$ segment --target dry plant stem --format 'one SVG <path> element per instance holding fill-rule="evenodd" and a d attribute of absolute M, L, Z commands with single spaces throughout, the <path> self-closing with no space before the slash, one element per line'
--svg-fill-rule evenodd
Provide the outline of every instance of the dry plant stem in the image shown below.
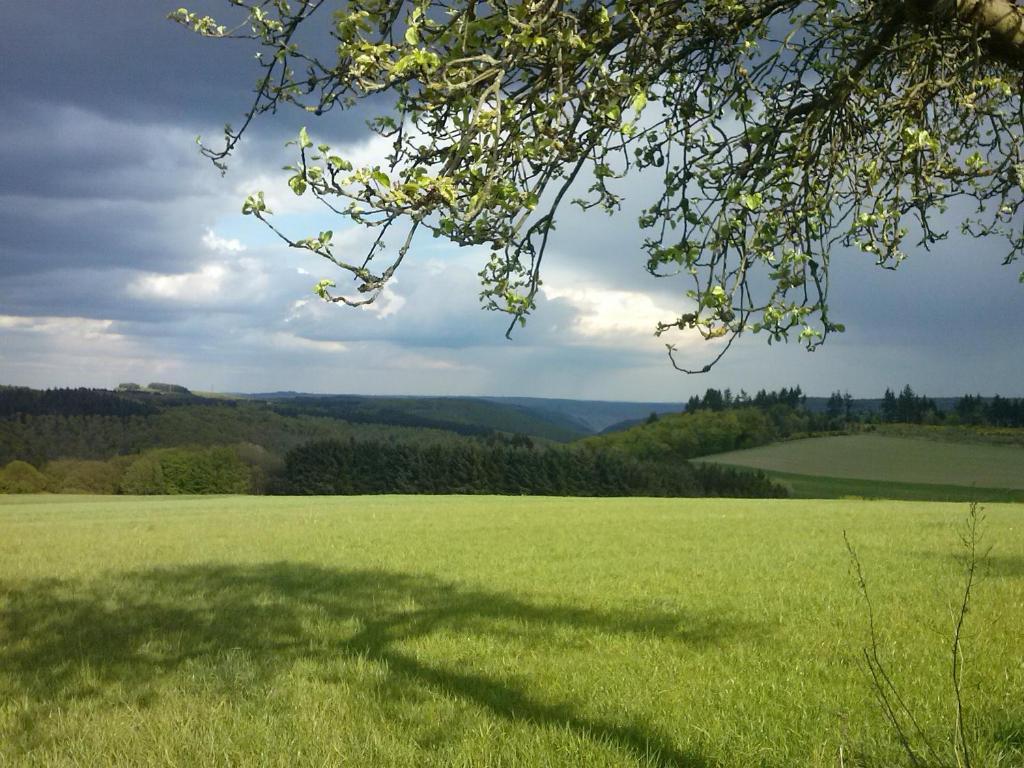
<path fill-rule="evenodd" d="M 896 687 L 879 656 L 879 643 L 873 608 L 859 557 L 844 531 L 844 541 L 854 567 L 859 590 L 867 605 L 870 646 L 863 651 L 875 694 L 912 766 L 945 765 Z M 976 501 L 971 501 L 961 543 L 966 553 L 965 580 L 961 599 L 954 620 L 954 628 L 951 646 L 951 681 L 955 705 L 955 724 L 953 738 L 953 754 L 957 768 L 971 768 L 970 748 L 966 732 L 962 689 L 964 658 L 961 641 L 979 564 L 985 553 L 978 553 L 981 537 L 982 509 Z M 911 740 L 911 732 L 924 744 L 929 762 L 914 748 Z"/>
<path fill-rule="evenodd" d="M 844 541 L 855 572 L 858 588 L 865 602 L 868 619 L 869 645 L 863 651 L 873 690 L 886 717 L 911 765 L 915 767 L 932 765 L 939 766 L 949 765 L 940 756 L 898 690 L 879 655 L 879 637 L 872 603 L 860 559 L 844 530 Z M 982 509 L 976 501 L 971 501 L 961 542 L 966 553 L 965 580 L 959 607 L 954 617 L 954 626 L 951 647 L 951 682 L 955 705 L 955 723 L 952 743 L 956 768 L 971 768 L 970 748 L 966 732 L 962 689 L 963 683 L 964 655 L 961 642 L 979 563 L 984 555 L 978 552 L 981 535 Z M 924 746 L 924 754 L 914 745 L 915 738 Z"/>
<path fill-rule="evenodd" d="M 955 699 L 955 718 L 956 738 L 954 748 L 958 767 L 971 768 L 969 747 L 965 731 L 962 695 L 963 655 L 961 644 L 962 631 L 968 610 L 978 562 L 979 526 L 982 519 L 977 501 L 971 501 L 968 515 L 965 534 L 961 539 L 968 556 L 966 568 L 964 592 L 956 618 L 954 633 L 951 649 L 951 674 Z"/>

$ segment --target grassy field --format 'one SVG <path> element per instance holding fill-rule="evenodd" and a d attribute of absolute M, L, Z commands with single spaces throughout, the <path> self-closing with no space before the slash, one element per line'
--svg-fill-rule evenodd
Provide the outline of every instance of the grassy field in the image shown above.
<path fill-rule="evenodd" d="M 1024 447 L 985 445 L 867 434 L 809 438 L 778 443 L 756 448 L 713 455 L 703 460 L 788 474 L 911 484 L 928 484 L 995 489 L 1024 490 Z"/>
<path fill-rule="evenodd" d="M 945 746 L 954 720 L 948 680 L 950 607 L 961 589 L 956 533 L 967 505 L 917 503 L 619 499 L 597 500 L 476 497 L 257 498 L 0 497 L 0 766 L 656 766 L 660 768 L 838 766 L 876 765 L 894 765 L 899 748 L 880 716 L 860 660 L 866 622 L 843 543 L 844 529 L 860 552 L 883 633 L 883 654 L 925 731 Z M 985 538 L 993 547 L 967 623 L 965 697 L 975 766 L 1021 766 L 1024 753 L 1024 507 L 989 505 Z"/>

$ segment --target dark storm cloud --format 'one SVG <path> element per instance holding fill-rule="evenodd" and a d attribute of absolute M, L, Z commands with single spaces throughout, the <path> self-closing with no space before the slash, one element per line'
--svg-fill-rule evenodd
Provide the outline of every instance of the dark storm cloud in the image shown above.
<path fill-rule="evenodd" d="M 192 194 L 210 194 L 216 191 L 215 174 L 208 174 L 209 165 L 200 157 L 188 131 L 170 124 L 117 119 L 75 106 L 28 104 L 0 115 L 0 161 L 4 169 L 2 187 L 7 193 L 28 198 L 164 201 Z"/>
<path fill-rule="evenodd" d="M 58 269 L 114 267 L 130 265 L 141 268 L 180 267 L 189 264 L 193 249 L 181 245 L 173 224 L 146 204 L 130 203 L 92 202 L 87 206 L 63 205 L 53 201 L 23 198 L 16 201 L 5 201 L 5 210 L 0 213 L 0 228 L 3 232 L 0 248 L 7 275 L 32 274 Z"/>
<path fill-rule="evenodd" d="M 91 0 L 87 2 L 55 0 L 21 1 L 5 12 L 4 73 L 6 97 L 11 103 L 70 104 L 119 118 L 178 119 L 224 122 L 226 114 L 238 113 L 245 107 L 245 88 L 255 82 L 247 42 L 219 45 L 190 34 L 164 18 L 181 3 L 164 1 L 128 2 L 121 0 Z M 200 6 L 223 9 L 227 4 L 197 3 L 197 11 Z"/>
<path fill-rule="evenodd" d="M 5 16 L 3 70 L 5 113 L 20 112 L 35 104 L 48 108 L 60 105 L 73 106 L 117 120 L 152 121 L 180 127 L 213 140 L 224 123 L 239 124 L 251 103 L 253 89 L 261 72 L 254 60 L 256 42 L 245 40 L 214 40 L 202 38 L 167 20 L 166 15 L 182 5 L 182 0 L 87 0 L 41 0 L 34 2 L 11 3 Z M 238 20 L 238 12 L 222 0 L 198 0 L 184 4 L 200 14 L 209 13 L 226 22 Z M 280 136 L 291 133 L 305 118 L 286 109 L 277 120 L 264 120 L 260 132 Z M 342 119 L 335 129 L 350 139 L 365 130 L 363 112 L 356 112 L 352 120 Z"/>

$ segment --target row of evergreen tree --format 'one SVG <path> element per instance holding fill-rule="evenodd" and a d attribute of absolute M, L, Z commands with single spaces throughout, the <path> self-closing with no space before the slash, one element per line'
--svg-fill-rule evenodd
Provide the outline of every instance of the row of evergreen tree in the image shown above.
<path fill-rule="evenodd" d="M 857 421 L 878 421 L 886 423 L 940 424 L 951 423 L 977 426 L 1024 427 L 1024 398 L 1005 398 L 998 395 L 988 398 L 977 395 L 965 395 L 957 399 L 951 411 L 945 411 L 938 406 L 934 399 L 917 393 L 908 385 L 897 393 L 888 387 L 877 409 L 860 406 L 848 392 L 833 391 L 826 402 L 823 421 L 819 414 L 811 413 L 811 430 L 816 431 L 842 426 L 842 422 Z M 720 390 L 709 388 L 703 396 L 694 395 L 687 401 L 686 412 L 709 411 L 716 412 L 738 408 L 755 408 L 771 412 L 781 405 L 794 410 L 805 409 L 807 399 L 800 386 L 773 391 L 760 390 L 754 397 L 741 390 L 739 394 L 733 394 L 730 389 Z"/>
<path fill-rule="evenodd" d="M 792 388 L 783 388 L 777 391 L 760 390 L 752 397 L 744 389 L 735 395 L 728 388 L 723 391 L 712 388 L 707 389 L 703 396 L 694 395 L 687 401 L 686 412 L 690 413 L 700 410 L 720 411 L 732 408 L 750 407 L 766 409 L 776 405 L 783 405 L 794 409 L 802 406 L 806 402 L 806 397 L 799 386 Z"/>
<path fill-rule="evenodd" d="M 958 399 L 955 409 L 961 423 L 975 425 L 990 425 L 1000 427 L 1024 427 L 1024 398 L 1003 398 L 997 395 L 989 399 L 983 398 L 979 395 L 969 396 Z"/>
<path fill-rule="evenodd" d="M 711 465 L 692 466 L 685 462 L 642 461 L 619 452 L 563 447 L 536 448 L 524 443 L 507 441 L 444 443 L 424 445 L 378 441 L 332 440 L 311 443 L 288 452 L 284 468 L 271 492 L 304 495 L 338 495 L 394 493 L 423 494 L 478 494 L 587 496 L 692 496 L 785 497 L 785 490 L 767 479 L 763 474 Z"/>
<path fill-rule="evenodd" d="M 908 384 L 896 395 L 891 389 L 887 388 L 884 394 L 880 409 L 881 420 L 888 423 L 933 423 L 942 419 L 940 410 L 932 399 L 922 395 L 917 395 Z"/>
<path fill-rule="evenodd" d="M 958 398 L 952 410 L 948 412 L 942 411 L 931 398 L 916 394 L 908 384 L 898 395 L 887 389 L 883 398 L 880 411 L 882 420 L 891 423 L 946 423 L 954 421 L 958 424 L 1017 428 L 1024 427 L 1024 398 L 1004 398 L 998 395 L 987 399 L 979 395 L 968 395 Z"/>
<path fill-rule="evenodd" d="M 80 388 L 36 390 L 23 387 L 0 387 L 0 418 L 10 418 L 25 415 L 58 415 L 62 416 L 95 415 L 124 417 L 154 415 L 158 409 L 151 403 L 125 397 L 110 391 L 98 389 Z"/>

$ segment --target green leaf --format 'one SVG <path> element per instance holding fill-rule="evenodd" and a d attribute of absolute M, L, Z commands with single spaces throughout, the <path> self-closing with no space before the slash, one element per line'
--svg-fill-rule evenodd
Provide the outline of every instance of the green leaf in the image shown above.
<path fill-rule="evenodd" d="M 328 299 L 327 290 L 329 288 L 336 287 L 336 283 L 334 281 L 327 279 L 319 280 L 314 287 L 314 293 L 322 299 Z"/>
<path fill-rule="evenodd" d="M 419 43 L 418 27 L 415 25 L 410 25 L 406 30 L 404 36 L 405 40 L 409 45 L 414 46 Z"/>
<path fill-rule="evenodd" d="M 248 195 L 243 203 L 242 212 L 245 215 L 258 215 L 261 213 L 273 213 L 267 207 L 264 200 L 264 193 L 261 191 Z"/>
<path fill-rule="evenodd" d="M 310 139 L 306 127 L 301 127 L 299 134 L 299 144 L 300 148 L 305 149 L 312 147 L 313 143 Z"/>
<path fill-rule="evenodd" d="M 704 302 L 706 306 L 713 307 L 719 307 L 723 306 L 727 298 L 727 294 L 723 287 L 719 285 L 715 285 L 704 297 Z"/>
<path fill-rule="evenodd" d="M 740 196 L 740 201 L 745 208 L 751 211 L 755 211 L 759 209 L 763 201 L 762 193 L 745 193 Z"/>

